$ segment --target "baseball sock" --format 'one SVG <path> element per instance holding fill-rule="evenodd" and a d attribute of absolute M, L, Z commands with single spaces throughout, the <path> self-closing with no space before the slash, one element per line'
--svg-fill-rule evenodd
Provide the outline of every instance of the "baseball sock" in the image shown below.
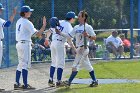
<path fill-rule="evenodd" d="M 28 71 L 24 69 L 22 69 L 22 74 L 24 86 L 27 87 L 27 81 Z"/>
<path fill-rule="evenodd" d="M 55 67 L 51 66 L 50 69 L 50 80 L 53 81 L 54 71 L 55 73 Z"/>
<path fill-rule="evenodd" d="M 20 83 L 19 82 L 20 79 L 21 71 L 16 70 L 16 82 L 19 86 Z"/>
<path fill-rule="evenodd" d="M 71 83 L 75 76 L 77 75 L 78 71 L 72 71 L 71 75 L 69 79 L 69 83 Z"/>
<path fill-rule="evenodd" d="M 62 68 L 58 68 L 57 71 L 57 80 L 60 81 L 61 81 L 63 70 Z"/>
<path fill-rule="evenodd" d="M 89 73 L 93 81 L 96 81 L 95 75 L 93 70 L 90 72 Z"/>

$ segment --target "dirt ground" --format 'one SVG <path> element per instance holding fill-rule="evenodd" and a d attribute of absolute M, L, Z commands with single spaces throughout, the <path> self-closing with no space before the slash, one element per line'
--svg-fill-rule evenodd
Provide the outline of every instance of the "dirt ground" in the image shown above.
<path fill-rule="evenodd" d="M 48 87 L 49 71 L 50 63 L 39 63 L 37 64 L 32 64 L 32 68 L 29 69 L 29 76 L 28 80 L 29 84 L 35 87 L 36 88 L 38 88 L 34 91 L 13 91 L 14 87 L 13 84 L 14 86 L 15 80 L 15 76 L 16 66 L 8 68 L 0 69 L 0 88 L 4 88 L 5 90 L 6 91 L 2 93 L 26 93 L 24 92 L 28 93 L 50 93 L 52 91 L 50 89 L 50 92 L 49 91 L 47 88 Z M 67 62 L 63 73 L 63 80 L 67 79 L 64 77 L 72 72 L 71 71 L 72 62 Z M 56 79 L 56 75 L 55 73 L 55 77 Z M 22 84 L 22 80 L 21 78 L 21 82 Z M 55 90 L 54 88 L 53 90 Z"/>

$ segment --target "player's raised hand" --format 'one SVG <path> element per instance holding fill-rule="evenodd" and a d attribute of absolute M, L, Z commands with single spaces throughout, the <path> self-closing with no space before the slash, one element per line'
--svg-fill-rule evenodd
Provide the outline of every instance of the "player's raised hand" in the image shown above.
<path fill-rule="evenodd" d="M 10 15 L 10 20 L 12 23 L 17 12 L 17 8 L 16 6 L 13 10 L 13 12 L 11 16 Z"/>
<path fill-rule="evenodd" d="M 43 20 L 43 26 L 46 26 L 47 22 L 46 24 L 46 17 L 44 15 Z"/>
<path fill-rule="evenodd" d="M 17 8 L 16 6 L 13 10 L 13 16 L 15 16 L 17 12 Z"/>

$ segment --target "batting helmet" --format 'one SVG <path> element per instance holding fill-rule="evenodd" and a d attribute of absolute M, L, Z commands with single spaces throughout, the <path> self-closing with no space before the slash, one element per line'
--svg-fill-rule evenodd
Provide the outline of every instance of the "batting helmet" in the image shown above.
<path fill-rule="evenodd" d="M 57 28 L 55 27 L 60 25 L 59 20 L 57 17 L 52 17 L 49 21 L 51 28 Z"/>

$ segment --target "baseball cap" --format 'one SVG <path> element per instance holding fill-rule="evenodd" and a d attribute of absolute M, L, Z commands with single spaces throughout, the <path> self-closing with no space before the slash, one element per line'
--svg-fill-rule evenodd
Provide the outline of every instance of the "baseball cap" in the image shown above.
<path fill-rule="evenodd" d="M 0 2 L 0 9 L 4 10 L 3 6 Z"/>
<path fill-rule="evenodd" d="M 33 9 L 32 9 L 28 6 L 22 6 L 21 8 L 21 12 L 31 12 L 35 10 Z"/>
<path fill-rule="evenodd" d="M 66 14 L 66 18 L 77 18 L 77 17 L 74 12 L 71 11 Z"/>

